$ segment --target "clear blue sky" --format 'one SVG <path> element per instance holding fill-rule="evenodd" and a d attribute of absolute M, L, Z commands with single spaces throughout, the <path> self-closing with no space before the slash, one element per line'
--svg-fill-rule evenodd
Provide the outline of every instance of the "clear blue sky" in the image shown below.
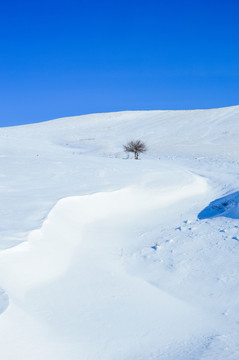
<path fill-rule="evenodd" d="M 239 1 L 184 1 L 156 1 L 148 0 L 94 1 L 52 0 L 28 1 L 1 1 L 0 10 L 0 35 L 1 39 L 0 74 L 0 126 L 5 126 L 43 121 L 59 117 L 78 115 L 96 112 L 145 109 L 187 109 L 221 107 L 239 104 Z"/>

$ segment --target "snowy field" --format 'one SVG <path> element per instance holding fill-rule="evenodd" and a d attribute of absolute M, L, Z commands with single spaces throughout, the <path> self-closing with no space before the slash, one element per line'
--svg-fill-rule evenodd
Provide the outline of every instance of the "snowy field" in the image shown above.
<path fill-rule="evenodd" d="M 0 129 L 0 216 L 0 360 L 239 360 L 239 106 L 220 109 L 185 111 L 140 111 L 99 114 L 59 119 L 43 123 Z M 136 161 L 125 154 L 122 147 L 128 140 L 144 140 L 149 150 Z"/>

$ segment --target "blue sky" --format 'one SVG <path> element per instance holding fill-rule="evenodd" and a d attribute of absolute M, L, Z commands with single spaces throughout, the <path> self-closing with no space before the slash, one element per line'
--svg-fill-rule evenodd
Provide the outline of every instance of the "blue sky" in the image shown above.
<path fill-rule="evenodd" d="M 1 45 L 0 68 L 0 127 L 49 120 L 54 118 L 98 112 L 150 109 L 188 109 L 221 107 L 239 104 L 239 25 L 238 21 L 239 1 L 150 1 L 80 1 L 50 1 L 42 0 L 38 2 L 22 0 L 18 1 L 0 2 L 0 33 Z"/>

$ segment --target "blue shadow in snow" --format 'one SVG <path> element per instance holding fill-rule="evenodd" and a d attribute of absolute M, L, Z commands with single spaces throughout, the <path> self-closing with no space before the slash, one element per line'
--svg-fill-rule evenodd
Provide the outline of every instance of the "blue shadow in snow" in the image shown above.
<path fill-rule="evenodd" d="M 198 219 L 201 219 L 200 220 L 214 217 L 218 216 L 222 216 L 237 219 L 239 219 L 239 191 L 238 191 L 231 194 L 215 200 L 212 202 L 204 209 L 198 214 Z"/>

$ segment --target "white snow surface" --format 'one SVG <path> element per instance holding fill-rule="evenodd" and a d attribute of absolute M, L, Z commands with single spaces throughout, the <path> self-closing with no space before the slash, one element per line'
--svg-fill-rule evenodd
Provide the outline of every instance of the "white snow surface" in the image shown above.
<path fill-rule="evenodd" d="M 0 211 L 1 215 L 0 240 L 0 360 L 223 360 L 239 360 L 239 142 L 239 106 L 228 108 L 186 111 L 141 111 L 97 114 L 59 119 L 43 123 L 0 129 Z M 122 147 L 128 140 L 144 140 L 149 150 L 137 161 L 125 154 Z"/>

